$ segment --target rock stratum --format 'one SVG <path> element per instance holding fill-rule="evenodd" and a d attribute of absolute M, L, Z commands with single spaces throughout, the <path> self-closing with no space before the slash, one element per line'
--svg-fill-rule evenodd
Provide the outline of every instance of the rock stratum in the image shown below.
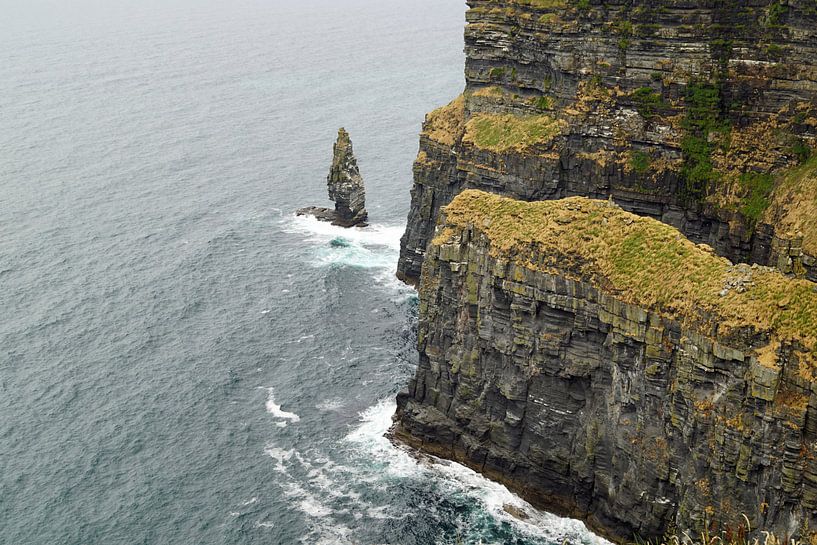
<path fill-rule="evenodd" d="M 336 142 L 333 147 L 333 160 L 327 180 L 328 191 L 330 200 L 335 202 L 335 209 L 315 207 L 304 208 L 297 211 L 297 215 L 312 215 L 321 220 L 343 227 L 365 226 L 368 219 L 368 215 L 365 206 L 365 190 L 363 180 L 354 154 L 350 136 L 344 128 L 340 128 Z"/>
<path fill-rule="evenodd" d="M 394 436 L 427 452 L 460 461 L 507 485 L 538 507 L 583 519 L 598 532 L 617 541 L 661 537 L 667 529 L 747 531 L 746 525 L 814 541 L 817 523 L 817 295 L 813 282 L 788 277 L 772 267 L 733 265 L 706 245 L 696 245 L 666 223 L 626 212 L 612 202 L 577 198 L 529 203 L 468 189 L 447 205 L 427 248 L 419 288 L 419 368 L 407 391 L 399 395 Z"/>
<path fill-rule="evenodd" d="M 695 1 L 675 0 L 470 0 L 465 34 L 466 86 L 463 96 L 426 117 L 415 167 L 411 209 L 397 273 L 404 279 L 416 284 L 440 209 L 465 188 L 475 188 L 529 201 L 581 196 L 615 200 L 623 209 L 673 225 L 693 241 L 707 243 L 729 260 L 775 266 L 788 274 L 817 279 L 817 161 L 813 157 L 817 127 L 817 4 L 812 0 Z"/>

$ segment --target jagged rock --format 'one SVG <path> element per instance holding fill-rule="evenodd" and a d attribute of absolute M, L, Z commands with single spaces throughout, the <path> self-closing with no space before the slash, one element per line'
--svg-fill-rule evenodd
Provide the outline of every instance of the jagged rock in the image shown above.
<path fill-rule="evenodd" d="M 537 507 L 583 519 L 597 532 L 623 543 L 662 537 L 669 527 L 694 536 L 708 523 L 713 536 L 727 530 L 738 536 L 747 519 L 755 536 L 758 529 L 814 543 L 817 513 L 817 296 L 811 282 L 786 278 L 774 269 L 732 264 L 680 236 L 677 230 L 655 220 L 639 218 L 604 202 L 575 197 L 567 200 L 526 203 L 467 189 L 447 207 L 427 251 L 419 287 L 418 368 L 406 391 L 399 395 L 393 437 L 429 453 L 462 462 L 513 489 Z M 723 285 L 741 285 L 724 297 L 718 295 Z"/>
<path fill-rule="evenodd" d="M 320 220 L 329 222 L 344 227 L 365 226 L 368 216 L 365 206 L 365 189 L 353 151 L 351 140 L 345 129 L 340 127 L 337 140 L 333 148 L 333 158 L 330 172 L 327 178 L 329 197 L 335 204 L 335 209 L 312 207 L 300 209 L 297 215 L 312 215 Z"/>
<path fill-rule="evenodd" d="M 811 223 L 814 190 L 773 192 L 768 215 L 744 215 L 751 192 L 741 183 L 741 174 L 785 170 L 793 165 L 794 149 L 815 148 L 817 129 L 817 10 L 807 2 L 782 3 L 772 0 L 741 3 L 676 0 L 595 0 L 578 9 L 576 2 L 526 2 L 515 0 L 470 0 L 465 35 L 465 93 L 456 103 L 428 115 L 420 140 L 420 153 L 415 164 L 412 202 L 398 266 L 398 276 L 413 283 L 418 280 L 427 243 L 432 236 L 439 209 L 465 188 L 476 188 L 524 200 L 558 199 L 575 195 L 613 199 L 626 210 L 674 225 L 693 241 L 707 243 L 731 261 L 768 264 L 817 281 L 817 222 Z M 548 116 L 566 123 L 555 137 L 545 142 L 499 148 L 469 137 L 488 116 Z M 709 106 L 720 127 L 729 127 L 728 145 L 714 133 L 692 135 L 711 147 L 711 164 L 725 173 L 702 194 L 691 199 L 683 172 L 695 167 L 683 143 L 707 95 L 717 104 Z M 805 237 L 790 239 L 777 231 L 782 220 L 787 220 L 786 230 L 806 229 Z M 794 202 L 805 212 L 788 215 Z"/>

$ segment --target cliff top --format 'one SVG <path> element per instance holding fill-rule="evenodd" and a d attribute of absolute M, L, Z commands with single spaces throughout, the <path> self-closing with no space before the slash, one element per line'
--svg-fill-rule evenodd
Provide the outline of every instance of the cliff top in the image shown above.
<path fill-rule="evenodd" d="M 465 229 L 472 227 L 489 237 L 493 257 L 503 257 L 527 268 L 552 272 L 587 281 L 627 303 L 650 309 L 701 329 L 708 335 L 716 325 L 718 338 L 729 338 L 748 328 L 767 336 L 770 348 L 782 342 L 799 343 L 807 351 L 803 359 L 817 364 L 817 294 L 813 283 L 788 278 L 769 268 L 744 265 L 733 266 L 728 260 L 715 255 L 709 247 L 692 243 L 674 228 L 655 220 L 628 213 L 611 203 L 578 197 L 561 200 L 529 203 L 474 190 L 465 190 L 446 207 L 443 229 L 432 242 L 437 245 L 448 243 Z"/>

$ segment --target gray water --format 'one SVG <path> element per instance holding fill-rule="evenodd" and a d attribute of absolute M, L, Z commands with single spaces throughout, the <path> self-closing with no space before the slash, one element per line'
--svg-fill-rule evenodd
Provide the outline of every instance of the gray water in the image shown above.
<path fill-rule="evenodd" d="M 463 4 L 455 0 L 310 0 L 94 1 L 0 0 L 0 542 L 6 544 L 480 543 L 594 543 L 582 525 L 535 511 L 502 488 L 459 466 L 420 459 L 383 439 L 394 410 L 394 396 L 407 382 L 415 364 L 416 293 L 393 279 L 398 247 L 408 207 L 412 160 L 423 115 L 461 91 Z M 345 231 L 292 215 L 299 206 L 326 204 L 325 179 L 338 126 L 349 129 L 367 185 L 371 228 Z M 530 513 L 527 523 L 511 518 L 502 508 L 509 503 Z"/>

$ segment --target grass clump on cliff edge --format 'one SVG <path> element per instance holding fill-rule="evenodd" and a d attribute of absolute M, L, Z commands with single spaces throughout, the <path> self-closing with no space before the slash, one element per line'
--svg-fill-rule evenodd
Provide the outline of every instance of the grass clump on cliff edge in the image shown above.
<path fill-rule="evenodd" d="M 427 115 L 423 128 L 422 135 L 426 136 L 432 140 L 448 146 L 454 146 L 461 138 L 464 132 L 465 110 L 465 97 L 461 95 L 448 104 L 433 111 Z"/>
<path fill-rule="evenodd" d="M 561 200 L 528 203 L 468 189 L 454 199 L 445 210 L 446 221 L 441 232 L 432 242 L 436 245 L 449 243 L 464 229 L 472 227 L 489 237 L 492 256 L 505 258 L 529 269 L 546 271 L 590 283 L 627 303 L 658 312 L 709 335 L 713 325 L 717 325 L 719 339 L 747 327 L 767 332 L 773 341 L 798 341 L 810 351 L 805 358 L 811 360 L 817 347 L 817 292 L 809 281 L 788 279 L 773 269 L 732 265 L 728 260 L 714 255 L 711 249 L 692 243 L 677 230 L 659 221 L 630 214 L 610 203 L 578 197 Z M 724 288 L 747 275 L 751 276 L 743 292 Z"/>
<path fill-rule="evenodd" d="M 817 154 L 800 166 L 784 174 L 783 179 L 779 181 L 770 199 L 771 205 L 764 219 L 775 225 L 779 233 L 794 233 L 799 232 L 803 234 L 803 250 L 812 255 L 817 254 Z"/>
<path fill-rule="evenodd" d="M 466 123 L 464 141 L 474 144 L 479 148 L 501 153 L 511 150 L 524 151 L 536 146 L 545 145 L 551 142 L 563 129 L 563 122 L 546 115 L 537 115 L 525 116 L 509 114 L 476 114 Z"/>
<path fill-rule="evenodd" d="M 513 0 L 511 2 L 519 5 L 532 7 L 538 9 L 553 9 L 564 8 L 568 5 L 567 0 Z"/>

